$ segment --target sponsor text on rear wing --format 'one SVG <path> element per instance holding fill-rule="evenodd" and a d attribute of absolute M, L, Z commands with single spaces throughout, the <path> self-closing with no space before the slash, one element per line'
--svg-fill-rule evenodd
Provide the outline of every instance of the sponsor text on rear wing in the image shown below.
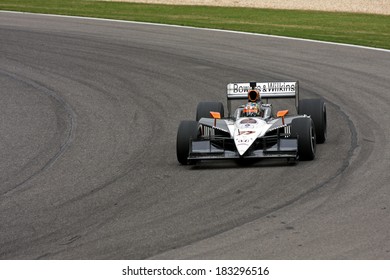
<path fill-rule="evenodd" d="M 227 86 L 227 103 L 230 116 L 231 108 L 231 100 L 239 99 L 239 100 L 248 98 L 248 91 L 253 87 L 260 92 L 260 98 L 266 100 L 266 103 L 268 103 L 268 99 L 283 98 L 294 98 L 296 107 L 298 110 L 299 96 L 299 81 L 293 82 L 265 82 L 259 83 L 255 82 L 239 83 L 229 83 Z"/>

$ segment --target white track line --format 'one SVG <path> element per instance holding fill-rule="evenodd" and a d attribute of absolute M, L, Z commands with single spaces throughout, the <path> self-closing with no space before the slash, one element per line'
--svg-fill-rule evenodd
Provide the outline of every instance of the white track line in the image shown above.
<path fill-rule="evenodd" d="M 388 49 L 377 48 L 364 46 L 349 44 L 315 40 L 309 39 L 298 38 L 265 34 L 246 32 L 241 31 L 225 30 L 209 28 L 203 28 L 187 26 L 174 25 L 157 23 L 144 22 L 121 20 L 109 19 L 101 18 L 85 17 L 77 16 L 59 15 L 51 14 L 31 13 L 27 12 L 7 11 L 0 10 L 0 13 L 7 13 L 22 14 L 43 16 L 50 17 L 56 17 L 73 19 L 86 20 L 104 21 L 109 22 L 128 23 L 135 24 L 157 26 L 182 28 L 199 30 L 203 30 L 229 33 L 247 35 L 257 36 L 264 37 L 277 38 L 289 40 L 301 41 L 332 45 L 341 46 L 351 47 L 384 52 L 390 52 L 390 50 Z"/>

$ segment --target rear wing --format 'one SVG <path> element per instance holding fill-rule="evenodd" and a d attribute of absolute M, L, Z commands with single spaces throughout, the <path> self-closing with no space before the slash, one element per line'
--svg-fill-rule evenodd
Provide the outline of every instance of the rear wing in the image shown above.
<path fill-rule="evenodd" d="M 227 102 L 229 114 L 229 117 L 231 117 L 231 100 L 248 100 L 248 91 L 254 86 L 260 93 L 260 98 L 268 104 L 268 99 L 283 98 L 290 98 L 295 99 L 295 105 L 298 111 L 299 95 L 299 81 L 293 82 L 267 82 L 259 83 L 255 82 L 241 83 L 231 83 L 227 85 Z"/>

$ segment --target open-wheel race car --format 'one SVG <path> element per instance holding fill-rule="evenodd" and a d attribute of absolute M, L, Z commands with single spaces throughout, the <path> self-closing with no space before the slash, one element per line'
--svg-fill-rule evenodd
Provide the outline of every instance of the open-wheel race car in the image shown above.
<path fill-rule="evenodd" d="M 299 82 L 269 82 L 263 83 L 251 82 L 249 83 L 232 83 L 227 85 L 227 96 L 228 116 L 224 118 L 224 105 L 220 102 L 200 102 L 197 107 L 196 114 L 196 120 L 185 120 L 180 122 L 177 134 L 177 159 L 182 165 L 192 164 L 201 160 L 238 159 L 284 158 L 289 161 L 304 160 L 314 160 L 316 151 L 316 144 L 325 142 L 327 135 L 327 126 L 326 105 L 323 99 L 299 99 Z M 287 110 L 280 110 L 274 113 L 272 105 L 267 101 L 277 98 L 290 98 L 295 99 L 296 114 L 292 114 Z M 231 109 L 233 100 L 246 100 L 246 104 L 238 106 L 233 113 Z"/>

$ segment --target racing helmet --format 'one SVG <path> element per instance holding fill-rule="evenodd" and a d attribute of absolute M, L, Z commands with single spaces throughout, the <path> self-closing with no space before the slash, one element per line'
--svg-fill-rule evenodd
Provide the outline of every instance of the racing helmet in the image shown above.
<path fill-rule="evenodd" d="M 243 110 L 243 116 L 249 117 L 253 117 L 261 115 L 260 114 L 260 109 L 258 104 L 254 102 L 250 102 L 248 103 L 247 103 Z"/>

